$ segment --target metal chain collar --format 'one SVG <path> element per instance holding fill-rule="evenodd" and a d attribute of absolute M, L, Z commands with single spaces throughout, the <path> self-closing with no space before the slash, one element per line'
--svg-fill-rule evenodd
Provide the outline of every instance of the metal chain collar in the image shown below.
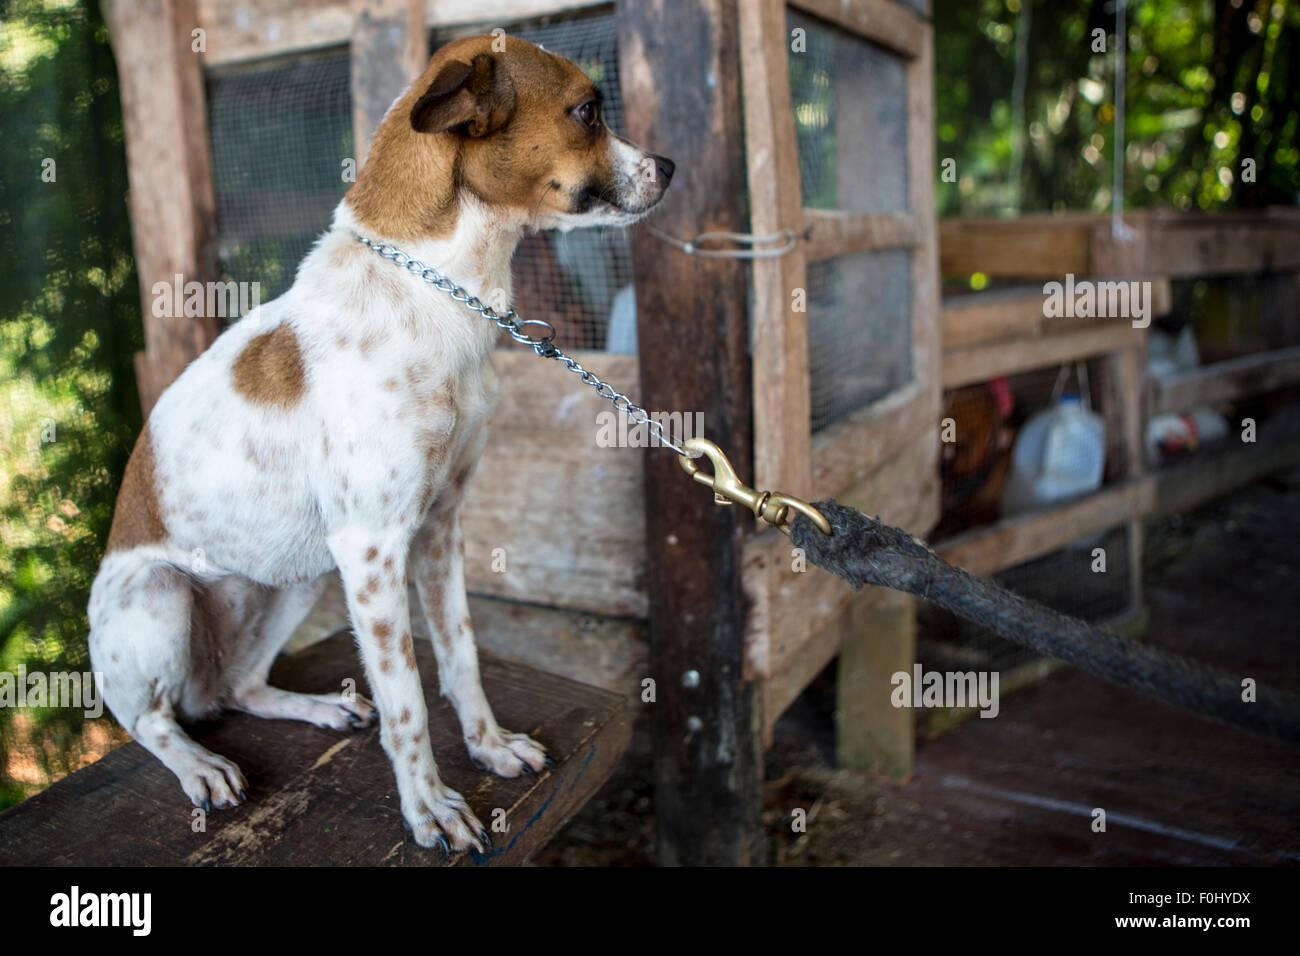
<path fill-rule="evenodd" d="M 663 425 L 625 395 L 614 389 L 553 344 L 556 331 L 550 323 L 542 320 L 520 320 L 512 307 L 501 314 L 442 274 L 391 245 L 374 241 L 353 232 L 356 239 L 382 257 L 393 262 L 495 324 L 517 342 L 531 348 L 538 356 L 559 361 L 617 409 L 625 413 L 633 424 L 646 426 L 661 444 L 672 449 L 682 456 L 689 457 L 688 453 L 671 439 Z M 537 327 L 547 333 L 536 339 L 523 331 L 530 326 Z"/>

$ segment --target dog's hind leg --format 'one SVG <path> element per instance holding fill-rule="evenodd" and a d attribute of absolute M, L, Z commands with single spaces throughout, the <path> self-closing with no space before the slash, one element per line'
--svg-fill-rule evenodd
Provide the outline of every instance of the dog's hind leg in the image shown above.
<path fill-rule="evenodd" d="M 256 632 L 245 635 L 239 659 L 231 663 L 230 702 L 234 708 L 263 718 L 297 720 L 337 730 L 358 729 L 374 722 L 374 709 L 370 702 L 354 692 L 312 694 L 293 692 L 270 686 L 268 682 L 269 671 L 277 655 L 315 605 L 328 579 L 323 576 L 316 580 L 269 592 L 262 614 L 250 623 Z"/>
<path fill-rule="evenodd" d="M 175 711 L 188 690 L 192 693 L 196 667 L 192 657 L 191 620 L 194 605 L 193 584 L 187 576 L 170 565 L 149 563 L 128 553 L 104 564 L 94 584 L 89 608 L 91 660 L 106 704 L 126 730 L 175 774 L 188 798 L 198 807 L 235 806 L 244 799 L 246 783 L 237 765 L 192 741 L 178 724 Z"/>

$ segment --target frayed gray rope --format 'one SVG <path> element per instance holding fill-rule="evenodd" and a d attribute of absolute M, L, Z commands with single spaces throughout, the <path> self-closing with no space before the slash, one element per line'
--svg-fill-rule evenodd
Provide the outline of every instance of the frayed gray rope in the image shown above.
<path fill-rule="evenodd" d="M 1088 672 L 1168 702 L 1255 731 L 1300 745 L 1300 698 L 1257 685 L 1255 702 L 1243 702 L 1241 680 L 1197 662 L 1093 627 L 1081 621 L 1056 612 L 951 565 L 906 532 L 828 499 L 814 505 L 831 523 L 833 535 L 825 537 L 806 516 L 797 515 L 791 525 L 792 540 L 812 562 L 842 578 L 857 588 L 866 583 L 914 594 L 1033 651 L 1069 662 Z"/>

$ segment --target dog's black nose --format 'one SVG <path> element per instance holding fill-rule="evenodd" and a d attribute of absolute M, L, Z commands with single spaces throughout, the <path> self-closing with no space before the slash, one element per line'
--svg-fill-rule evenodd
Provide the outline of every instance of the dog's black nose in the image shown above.
<path fill-rule="evenodd" d="M 654 157 L 656 169 L 659 175 L 663 178 L 665 187 L 670 182 L 675 170 L 675 163 L 667 157 L 656 155 Z"/>

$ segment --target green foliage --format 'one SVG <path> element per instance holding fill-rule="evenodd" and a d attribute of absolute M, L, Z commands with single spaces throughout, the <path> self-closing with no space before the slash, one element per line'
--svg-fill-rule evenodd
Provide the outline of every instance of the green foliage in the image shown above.
<path fill-rule="evenodd" d="M 126 178 L 122 122 L 114 64 L 100 13 L 92 3 L 16 0 L 6 6 L 0 40 L 0 256 L 7 265 L 0 276 L 0 506 L 0 670 L 83 670 L 87 667 L 85 606 L 110 521 L 116 485 L 139 420 L 131 357 L 142 345 L 139 299 L 125 202 Z M 21 792 L 7 773 L 6 744 L 12 746 L 15 713 L 0 709 L 0 808 Z M 80 712 L 52 709 L 31 715 L 51 738 L 65 739 L 78 727 Z M 51 770 L 48 746 L 32 757 Z"/>
<path fill-rule="evenodd" d="M 1102 210 L 1110 208 L 1115 116 L 1113 54 L 1093 52 L 1093 29 L 1105 30 L 1108 50 L 1114 50 L 1114 15 L 1102 0 L 935 0 L 937 156 L 955 158 L 958 183 L 937 183 L 940 215 L 1057 210 Z M 1295 204 L 1300 193 L 1300 74 L 1300 2 L 1287 0 L 1129 0 L 1124 169 L 1126 207 L 1165 206 L 1184 210 Z M 1032 2 L 1025 55 L 1024 129 L 1013 130 L 1013 90 L 1022 2 Z M 1025 144 L 1019 180 L 1012 182 L 1017 138 Z M 1242 182 L 1242 160 L 1255 160 L 1255 183 Z"/>

